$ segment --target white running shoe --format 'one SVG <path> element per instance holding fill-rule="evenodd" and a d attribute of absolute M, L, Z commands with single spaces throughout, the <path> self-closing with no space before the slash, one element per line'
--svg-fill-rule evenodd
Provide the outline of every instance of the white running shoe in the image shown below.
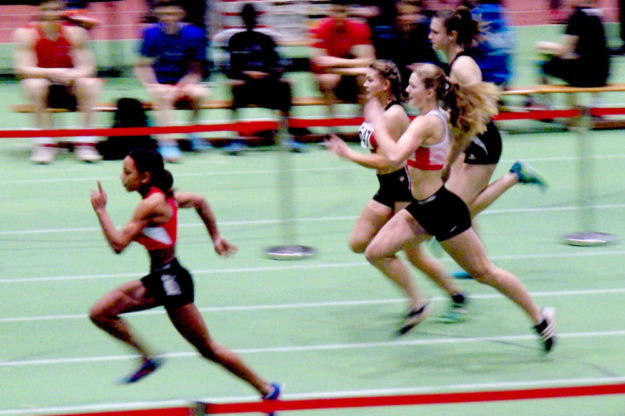
<path fill-rule="evenodd" d="M 542 320 L 538 324 L 534 326 L 534 328 L 540 337 L 544 352 L 549 353 L 555 344 L 557 328 L 556 327 L 556 316 L 555 308 L 551 307 L 543 307 L 541 311 Z"/>

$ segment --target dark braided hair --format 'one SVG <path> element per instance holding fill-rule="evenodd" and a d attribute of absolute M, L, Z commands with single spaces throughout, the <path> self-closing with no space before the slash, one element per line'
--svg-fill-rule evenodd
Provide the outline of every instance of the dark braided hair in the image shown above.
<path fill-rule="evenodd" d="M 457 33 L 457 43 L 465 49 L 469 49 L 475 42 L 480 40 L 480 36 L 481 30 L 479 22 L 473 20 L 470 9 L 464 6 L 460 6 L 456 11 L 442 10 L 435 15 L 442 20 L 447 33 L 454 31 Z"/>
<path fill-rule="evenodd" d="M 399 69 L 393 61 L 389 60 L 379 59 L 371 63 L 369 67 L 376 71 L 382 78 L 389 81 L 390 83 L 391 94 L 398 100 L 403 101 L 405 98 L 405 92 L 402 87 L 401 76 Z"/>
<path fill-rule="evenodd" d="M 164 162 L 160 153 L 154 149 L 140 148 L 129 151 L 128 157 L 132 158 L 139 173 L 150 172 L 150 185 L 158 188 L 164 192 L 169 197 L 173 196 L 173 177 L 171 173 L 164 168 Z"/>

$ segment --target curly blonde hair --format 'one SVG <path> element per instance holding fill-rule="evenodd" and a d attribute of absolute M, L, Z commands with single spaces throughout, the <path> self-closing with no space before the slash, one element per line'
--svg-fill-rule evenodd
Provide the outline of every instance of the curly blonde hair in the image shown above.
<path fill-rule="evenodd" d="M 472 138 L 485 131 L 492 117 L 498 113 L 497 102 L 500 95 L 500 89 L 492 83 L 481 82 L 468 86 L 462 86 L 448 79 L 443 70 L 434 64 L 421 64 L 415 67 L 414 73 L 421 79 L 426 89 L 434 89 L 437 98 L 442 104 L 443 108 L 449 111 L 450 117 L 450 123 L 456 134 L 454 136 L 468 144 Z"/>

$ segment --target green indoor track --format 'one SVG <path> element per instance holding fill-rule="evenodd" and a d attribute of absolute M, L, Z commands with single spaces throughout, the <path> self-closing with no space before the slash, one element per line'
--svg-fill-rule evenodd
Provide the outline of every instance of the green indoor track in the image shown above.
<path fill-rule="evenodd" d="M 494 263 L 518 275 L 539 304 L 557 308 L 559 339 L 554 351 L 545 357 L 523 311 L 488 287 L 467 279 L 457 281 L 470 296 L 468 321 L 446 326 L 433 317 L 401 339 L 394 335 L 406 306 L 398 290 L 346 244 L 355 218 L 377 189 L 375 173 L 332 156 L 318 144 L 307 145 L 302 153 L 288 153 L 291 171 L 280 171 L 279 153 L 275 148 L 255 148 L 239 156 L 228 156 L 216 149 L 201 153 L 186 153 L 183 163 L 168 166 L 174 175 L 176 189 L 204 194 L 216 213 L 223 236 L 238 245 L 240 251 L 230 259 L 218 258 L 198 217 L 190 210 L 180 211 L 178 257 L 195 277 L 197 303 L 214 338 L 237 352 L 265 378 L 285 384 L 284 399 L 498 390 L 620 383 L 625 382 L 625 247 L 625 147 L 622 131 L 592 131 L 583 137 L 592 142 L 586 163 L 591 163 L 591 178 L 579 178 L 578 135 L 551 124 L 532 122 L 501 122 L 505 148 L 494 178 L 501 176 L 518 158 L 530 162 L 551 180 L 546 194 L 531 185 L 516 185 L 477 218 L 479 232 Z M 167 359 L 165 367 L 134 386 L 119 385 L 117 381 L 136 366 L 136 356 L 92 325 L 86 312 L 99 297 L 121 283 L 145 275 L 149 259 L 138 244 L 116 256 L 106 245 L 88 198 L 99 179 L 109 195 L 108 209 L 115 224 L 122 225 L 129 219 L 139 196 L 126 193 L 120 183 L 121 161 L 109 161 L 87 166 L 62 153 L 51 167 L 29 164 L 30 140 L 1 139 L 0 150 L 0 415 L 57 414 L 181 406 L 193 401 L 257 401 L 254 391 L 220 368 L 201 359 L 176 332 L 161 309 L 127 316 L 142 338 Z M 483 403 L 285 412 L 288 416 L 516 415 L 625 416 L 625 395 Z M 588 211 L 595 230 L 617 236 L 616 244 L 594 247 L 575 247 L 563 244 L 562 235 L 583 230 L 579 186 L 583 179 L 590 179 L 593 197 Z M 293 243 L 314 247 L 316 256 L 298 261 L 275 261 L 264 256 L 267 247 Z M 433 301 L 437 314 L 446 310 L 447 297 L 415 270 L 415 279 Z M 137 92 L 135 81 L 109 80 L 110 94 Z M 5 128 L 27 127 L 29 118 L 1 113 Z M 16 84 L 5 82 L 5 106 L 21 100 Z M 284 205 L 291 206 L 294 237 L 285 239 Z M 290 201 L 279 188 L 281 175 L 289 175 L 294 185 Z M 440 259 L 450 272 L 458 269 L 445 255 Z M 606 100 L 625 101 L 617 95 Z"/>

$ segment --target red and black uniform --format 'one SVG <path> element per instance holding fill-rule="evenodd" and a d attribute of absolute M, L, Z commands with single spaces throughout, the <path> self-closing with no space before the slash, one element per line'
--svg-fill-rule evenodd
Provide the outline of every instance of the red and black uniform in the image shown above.
<path fill-rule="evenodd" d="M 374 200 L 394 210 L 396 202 L 408 202 L 414 200 L 411 193 L 409 181 L 406 170 L 403 167 L 395 171 L 387 174 L 378 174 L 377 177 L 380 185 L 378 190 L 373 197 Z M 359 135 L 361 142 L 361 146 L 373 152 L 377 150 L 377 143 L 374 134 L 373 124 L 365 121 L 361 125 L 359 129 Z M 393 101 L 385 107 L 385 111 L 394 105 L 402 105 L 397 101 Z"/>
<path fill-rule="evenodd" d="M 187 270 L 175 259 L 163 265 L 152 265 L 150 273 L 141 279 L 149 294 L 154 297 L 167 308 L 175 308 L 194 302 L 194 286 L 191 276 Z M 148 224 L 135 240 L 142 245 L 149 251 L 171 248 L 175 246 L 177 238 L 177 203 L 173 197 L 167 197 L 167 201 L 173 211 L 172 217 L 164 224 Z M 144 199 L 156 193 L 165 193 L 161 190 L 153 186 L 144 197 Z"/>

